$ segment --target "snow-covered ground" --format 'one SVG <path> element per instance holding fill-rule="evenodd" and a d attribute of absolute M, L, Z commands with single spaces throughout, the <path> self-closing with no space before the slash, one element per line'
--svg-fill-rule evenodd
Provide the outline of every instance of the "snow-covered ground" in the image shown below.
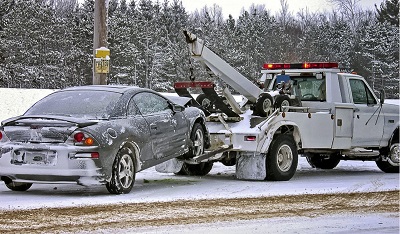
<path fill-rule="evenodd" d="M 252 197 L 284 195 L 335 193 L 365 192 L 395 190 L 399 190 L 399 175 L 383 173 L 377 167 L 374 162 L 342 161 L 334 170 L 319 170 L 311 168 L 304 158 L 300 158 L 298 169 L 295 175 L 290 181 L 280 182 L 250 181 L 236 180 L 235 175 L 235 167 L 227 167 L 219 163 L 215 163 L 213 169 L 207 176 L 201 177 L 177 176 L 170 174 L 157 173 L 153 167 L 137 174 L 135 184 L 131 193 L 117 196 L 109 194 L 104 186 L 85 187 L 77 185 L 56 184 L 52 185 L 46 184 L 35 184 L 25 193 L 18 193 L 8 190 L 3 183 L 0 183 L 0 193 L 1 199 L 0 210 L 48 207 L 63 207 L 102 204 L 115 204 L 127 202 L 148 202 L 202 199 L 223 198 Z"/>

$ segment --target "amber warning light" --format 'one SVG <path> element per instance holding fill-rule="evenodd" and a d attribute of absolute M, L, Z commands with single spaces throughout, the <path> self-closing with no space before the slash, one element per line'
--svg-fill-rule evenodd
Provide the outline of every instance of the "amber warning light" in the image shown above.
<path fill-rule="evenodd" d="M 313 69 L 332 68 L 337 68 L 339 67 L 338 63 L 334 62 L 306 62 L 304 63 L 295 63 L 291 64 L 287 63 L 266 63 L 263 65 L 263 69 L 269 70 L 294 69 Z"/>

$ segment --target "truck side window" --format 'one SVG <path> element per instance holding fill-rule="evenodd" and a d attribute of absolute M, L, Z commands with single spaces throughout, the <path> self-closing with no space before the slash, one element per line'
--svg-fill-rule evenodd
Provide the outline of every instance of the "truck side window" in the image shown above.
<path fill-rule="evenodd" d="M 374 99 L 372 94 L 363 81 L 358 79 L 351 79 L 349 80 L 354 104 L 368 104 L 366 105 L 373 104 L 377 104 L 376 100 Z"/>

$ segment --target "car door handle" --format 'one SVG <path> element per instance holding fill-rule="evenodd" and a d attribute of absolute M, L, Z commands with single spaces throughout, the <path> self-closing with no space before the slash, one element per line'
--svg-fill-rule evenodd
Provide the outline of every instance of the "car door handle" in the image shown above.
<path fill-rule="evenodd" d="M 150 124 L 150 128 L 154 130 L 157 130 L 157 125 L 155 124 Z"/>

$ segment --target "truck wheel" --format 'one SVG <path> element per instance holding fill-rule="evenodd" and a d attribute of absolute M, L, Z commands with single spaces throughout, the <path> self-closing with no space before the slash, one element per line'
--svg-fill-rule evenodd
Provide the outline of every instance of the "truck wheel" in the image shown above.
<path fill-rule="evenodd" d="M 275 102 L 275 108 L 280 110 L 281 112 L 282 110 L 282 106 L 290 106 L 291 102 L 289 97 L 285 95 L 279 95 L 281 96 L 277 96 Z"/>
<path fill-rule="evenodd" d="M 273 140 L 266 158 L 266 180 L 277 181 L 285 181 L 290 180 L 293 176 L 297 168 L 298 160 L 298 154 L 296 145 L 294 140 L 291 135 L 280 135 Z"/>
<path fill-rule="evenodd" d="M 339 163 L 340 162 L 340 158 L 339 155 L 335 154 L 328 155 L 330 156 L 328 158 L 324 157 L 320 154 L 312 153 L 306 153 L 305 155 L 308 162 L 313 168 L 324 169 L 332 169 L 336 167 Z"/>
<path fill-rule="evenodd" d="M 399 143 L 397 142 L 392 144 L 391 144 L 387 157 L 387 161 L 382 161 L 382 159 L 381 159 L 378 161 L 376 161 L 378 168 L 384 172 L 389 173 L 399 173 L 400 154 L 399 147 Z"/>
<path fill-rule="evenodd" d="M 112 169 L 112 176 L 110 182 L 107 182 L 106 185 L 107 190 L 112 194 L 125 194 L 130 192 L 134 184 L 135 178 L 135 174 L 136 170 L 135 169 L 134 154 L 130 148 L 126 147 L 120 149 L 114 161 Z"/>
<path fill-rule="evenodd" d="M 262 93 L 258 99 L 257 100 L 255 108 L 257 114 L 261 116 L 262 117 L 266 117 L 270 115 L 273 111 L 274 110 L 273 105 L 273 99 L 271 95 L 267 93 Z"/>
<path fill-rule="evenodd" d="M 192 176 L 203 176 L 208 174 L 211 170 L 213 166 L 213 163 L 211 162 L 203 162 L 199 164 L 192 164 L 184 163 L 181 170 L 181 171 L 185 172 L 181 174 Z"/>
<path fill-rule="evenodd" d="M 211 109 L 211 104 L 212 104 L 211 100 L 204 94 L 201 94 L 197 96 L 196 101 L 207 110 L 209 110 L 210 107 Z"/>
<path fill-rule="evenodd" d="M 5 182 L 6 187 L 9 189 L 13 191 L 27 191 L 32 185 L 32 183 L 28 183 L 16 182 L 10 181 L 9 183 Z"/>

